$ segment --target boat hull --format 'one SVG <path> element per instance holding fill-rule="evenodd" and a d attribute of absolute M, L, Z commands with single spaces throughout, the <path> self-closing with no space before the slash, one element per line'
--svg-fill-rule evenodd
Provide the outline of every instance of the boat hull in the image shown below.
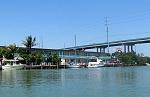
<path fill-rule="evenodd" d="M 104 67 L 106 65 L 102 64 L 89 64 L 88 66 L 87 64 L 87 68 L 95 68 Z"/>
<path fill-rule="evenodd" d="M 18 69 L 23 69 L 24 67 L 24 65 L 22 65 L 10 66 L 4 65 L 6 66 L 2 66 L 3 71 L 4 70 L 13 69 L 20 70 Z"/>
<path fill-rule="evenodd" d="M 98 66 L 87 66 L 87 68 L 98 68 Z"/>
<path fill-rule="evenodd" d="M 99 64 L 96 66 L 101 67 L 105 67 L 105 64 Z"/>
<path fill-rule="evenodd" d="M 68 65 L 65 67 L 70 68 L 80 68 L 80 65 Z"/>

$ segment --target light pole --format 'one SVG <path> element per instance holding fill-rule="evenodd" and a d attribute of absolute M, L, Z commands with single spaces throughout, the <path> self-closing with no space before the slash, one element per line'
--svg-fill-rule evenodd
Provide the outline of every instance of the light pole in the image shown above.
<path fill-rule="evenodd" d="M 105 26 L 106 26 L 107 38 L 107 42 L 108 50 L 107 48 L 109 54 L 109 46 L 108 33 L 108 24 L 109 26 L 108 21 L 108 17 L 105 17 L 106 21 L 105 20 L 106 24 Z"/>

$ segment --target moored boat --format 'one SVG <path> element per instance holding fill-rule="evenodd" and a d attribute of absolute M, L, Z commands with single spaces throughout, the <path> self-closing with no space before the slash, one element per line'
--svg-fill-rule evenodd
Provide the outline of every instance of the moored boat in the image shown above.
<path fill-rule="evenodd" d="M 146 66 L 150 66 L 150 63 L 146 63 L 145 62 Z"/>
<path fill-rule="evenodd" d="M 6 59 L 2 58 L 5 60 L 1 60 L 4 62 L 2 63 L 6 63 L 6 65 L 2 65 L 2 70 L 13 69 L 17 69 L 15 70 L 22 69 L 23 69 L 25 65 L 26 64 L 22 64 L 21 65 L 20 60 L 14 59 L 9 59 L 9 60 L 5 58 Z"/>
<path fill-rule="evenodd" d="M 96 58 L 98 57 L 94 57 L 91 59 L 90 60 L 87 66 L 89 68 L 93 68 L 104 67 L 105 66 L 105 62 L 104 64 L 103 60 Z"/>
<path fill-rule="evenodd" d="M 69 68 L 80 68 L 80 65 L 74 62 L 71 62 L 67 64 L 66 67 Z"/>

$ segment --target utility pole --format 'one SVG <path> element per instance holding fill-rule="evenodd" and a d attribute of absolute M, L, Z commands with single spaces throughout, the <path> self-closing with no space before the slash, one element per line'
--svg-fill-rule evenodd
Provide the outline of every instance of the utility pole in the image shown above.
<path fill-rule="evenodd" d="M 107 49 L 109 54 L 109 41 L 108 36 L 109 38 L 108 33 L 108 24 L 109 26 L 108 21 L 108 17 L 105 17 L 106 21 L 105 19 L 106 25 L 105 23 L 107 35 L 107 42 L 108 48 Z"/>
<path fill-rule="evenodd" d="M 41 37 L 41 41 L 42 47 L 43 49 L 43 37 Z"/>
<path fill-rule="evenodd" d="M 77 63 L 76 54 L 76 34 L 75 37 L 75 65 Z"/>
<path fill-rule="evenodd" d="M 39 46 L 40 49 L 40 43 L 41 42 L 37 43 Z"/>
<path fill-rule="evenodd" d="M 65 49 L 65 42 L 64 44 L 64 51 Z"/>
<path fill-rule="evenodd" d="M 76 47 L 76 34 L 75 36 L 75 49 Z"/>

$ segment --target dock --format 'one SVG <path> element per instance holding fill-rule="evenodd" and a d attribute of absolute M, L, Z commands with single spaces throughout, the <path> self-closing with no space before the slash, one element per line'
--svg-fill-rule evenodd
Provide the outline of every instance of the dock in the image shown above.
<path fill-rule="evenodd" d="M 25 65 L 24 69 L 61 69 L 59 68 L 63 69 L 66 69 L 66 65 L 50 65 L 44 64 L 42 65 Z M 105 67 L 122 67 L 129 66 L 133 66 L 135 65 L 123 64 L 105 64 L 104 68 Z M 80 65 L 82 69 L 83 68 L 86 68 L 87 65 L 85 63 L 84 65 Z M 0 69 L 2 69 L 1 66 Z"/>
<path fill-rule="evenodd" d="M 66 66 L 67 65 L 25 65 L 24 69 L 51 69 L 64 68 L 65 70 Z"/>

